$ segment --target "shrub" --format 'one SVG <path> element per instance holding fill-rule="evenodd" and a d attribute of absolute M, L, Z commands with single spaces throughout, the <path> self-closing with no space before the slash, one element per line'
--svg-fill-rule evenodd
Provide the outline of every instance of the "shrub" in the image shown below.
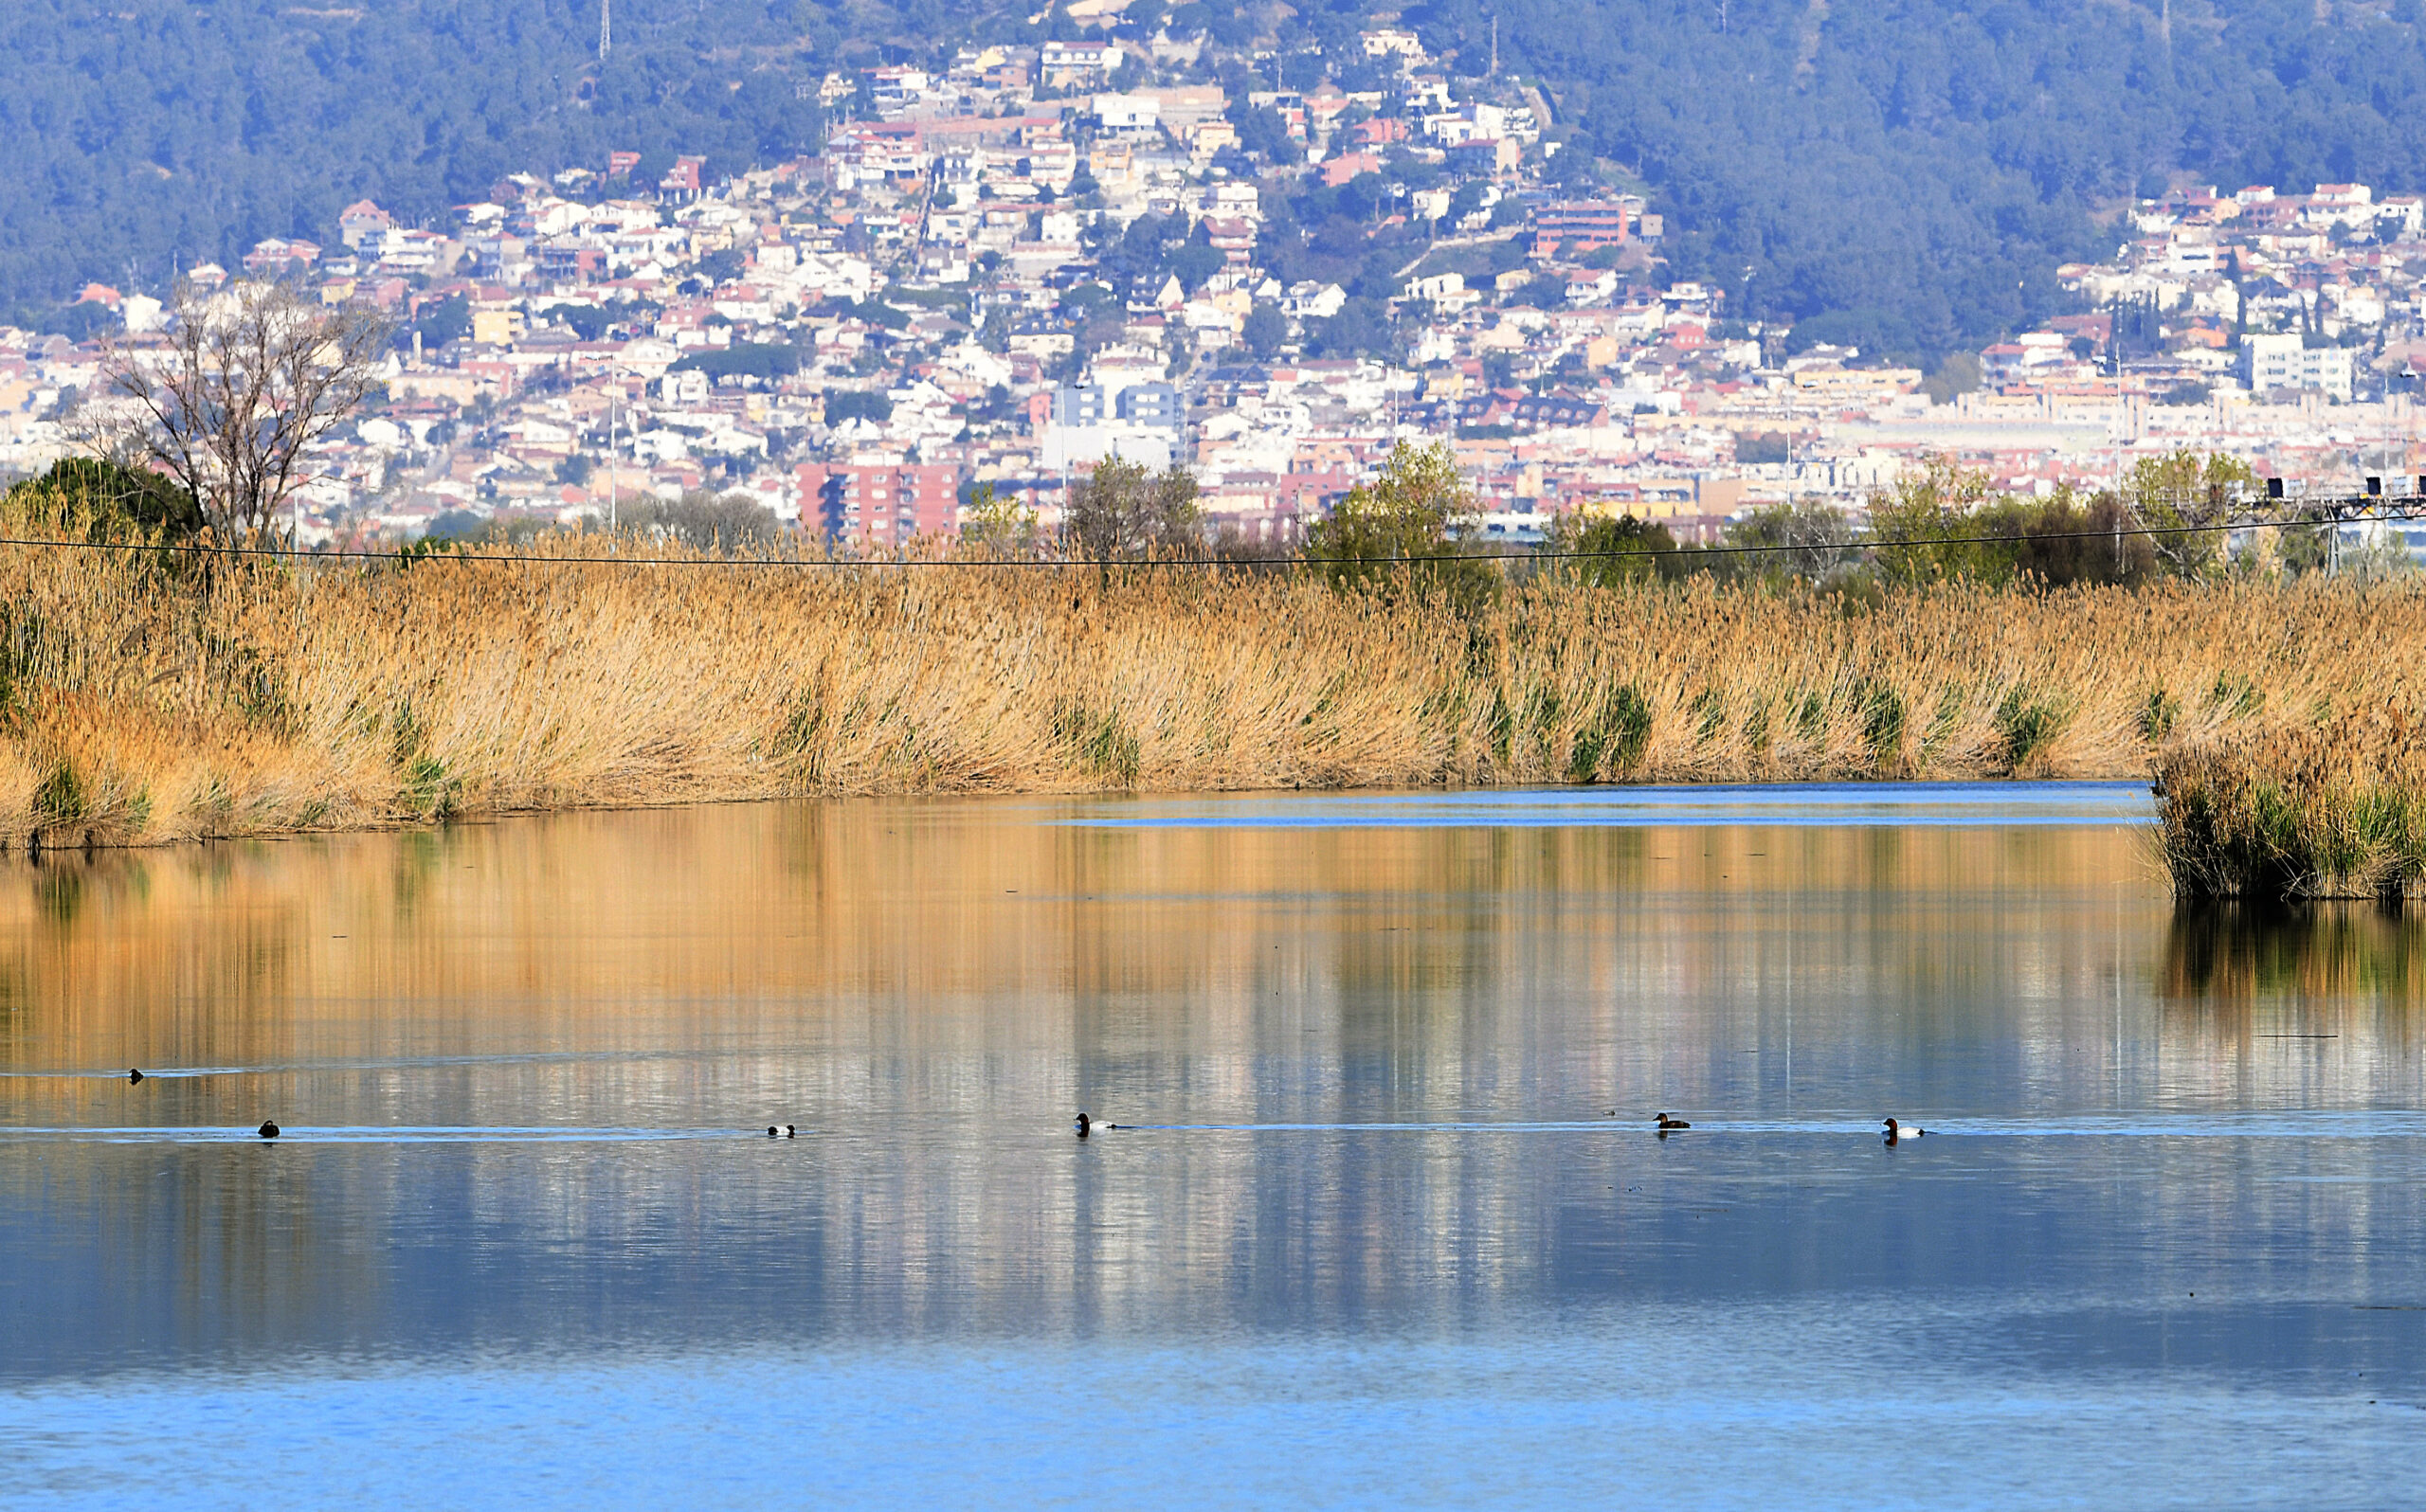
<path fill-rule="evenodd" d="M 1440 596 L 1470 609 L 1494 597 L 1501 580 L 1488 563 L 1470 556 L 1465 538 L 1478 521 L 1478 513 L 1447 444 L 1413 446 L 1402 441 L 1394 448 L 1379 477 L 1352 492 L 1309 532 L 1305 555 L 1313 571 L 1336 589 L 1392 595 L 1412 588 Z"/>

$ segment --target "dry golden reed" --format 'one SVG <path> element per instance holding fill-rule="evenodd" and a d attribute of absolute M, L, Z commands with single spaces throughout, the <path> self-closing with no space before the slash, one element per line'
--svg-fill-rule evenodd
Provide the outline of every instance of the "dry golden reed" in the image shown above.
<path fill-rule="evenodd" d="M 2401 704 L 2365 709 L 2304 725 L 2251 728 L 2165 748 L 2157 762 L 2164 854 L 2178 892 L 2187 897 L 2281 900 L 2373 897 L 2391 902 L 2426 890 L 2426 731 Z"/>
<path fill-rule="evenodd" d="M 2426 598 L 2405 588 L 2272 584 L 2024 594 L 1955 587 L 1859 602 L 1699 582 L 1605 589 L 1543 578 L 1470 617 L 1413 599 L 1346 598 L 1298 575 L 729 565 L 569 535 L 537 543 L 543 563 L 211 564 L 136 553 L 1 546 L 0 837 L 55 847 L 402 823 L 449 814 L 847 793 L 1211 789 L 1984 776 L 2142 777 L 2163 741 L 2195 746 L 2240 729 L 2303 728 L 2356 709 L 2419 705 Z"/>

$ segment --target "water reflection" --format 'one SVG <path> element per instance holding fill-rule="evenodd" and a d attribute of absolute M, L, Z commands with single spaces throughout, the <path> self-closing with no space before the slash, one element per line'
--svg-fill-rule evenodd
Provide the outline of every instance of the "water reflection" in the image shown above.
<path fill-rule="evenodd" d="M 620 814 L 47 862 L 0 876 L 0 1377 L 50 1386 L 160 1371 L 341 1370 L 343 1360 L 609 1359 L 743 1349 L 855 1354 L 882 1344 L 1311 1350 L 1319 1375 L 1329 1341 L 1448 1341 L 1494 1371 L 1539 1350 L 1626 1357 L 1656 1313 L 1666 1341 L 1730 1338 L 1748 1308 L 1770 1320 L 1768 1371 L 1821 1385 L 1855 1368 L 1962 1374 L 1961 1391 L 2101 1391 L 2112 1372 L 2227 1391 L 2337 1391 L 2351 1372 L 2420 1393 L 2421 1313 L 2354 1309 L 2414 1302 L 2420 1230 L 2415 921 L 2319 913 L 2294 925 L 2175 912 L 2133 825 L 1241 824 L 1210 806 L 955 799 Z M 1122 1122 L 1222 1126 L 1069 1137 L 1078 1107 Z M 1945 1131 L 1890 1152 L 1874 1134 L 1890 1110 Z M 1664 1143 L 1646 1125 L 1664 1107 L 1697 1125 Z M 233 1135 L 268 1115 L 290 1130 L 275 1146 Z"/>
<path fill-rule="evenodd" d="M 2290 1000 L 2361 1003 L 2388 1008 L 2416 1006 L 2426 994 L 2426 915 L 2367 902 L 2332 902 L 2291 908 L 2256 908 L 2236 904 L 2209 904 L 2181 909 L 2170 923 L 2162 989 L 2169 999 L 2246 1003 Z"/>

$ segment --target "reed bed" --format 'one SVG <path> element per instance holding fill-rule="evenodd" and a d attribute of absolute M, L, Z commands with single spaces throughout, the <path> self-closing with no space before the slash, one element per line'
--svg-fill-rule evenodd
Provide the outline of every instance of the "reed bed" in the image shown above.
<path fill-rule="evenodd" d="M 2373 898 L 2395 903 L 2426 890 L 2426 729 L 2399 705 L 2350 712 L 2309 724 L 2240 729 L 2160 751 L 2157 766 L 2164 854 L 2178 893 L 2187 898 L 2249 899 L 2267 903 L 2328 898 Z"/>
<path fill-rule="evenodd" d="M 1862 600 L 1696 582 L 1608 588 L 1538 578 L 1467 614 L 1416 595 L 1343 596 L 1297 574 L 740 565 L 570 535 L 537 542 L 535 564 L 451 559 L 299 566 L 0 546 L 0 837 L 39 846 L 107 845 L 414 822 L 444 816 L 821 794 L 1218 789 L 1893 778 L 2146 776 L 2163 746 L 2202 749 L 2384 706 L 2420 707 L 2426 598 L 2405 589 L 2260 583 L 2025 594 L 1958 586 Z"/>

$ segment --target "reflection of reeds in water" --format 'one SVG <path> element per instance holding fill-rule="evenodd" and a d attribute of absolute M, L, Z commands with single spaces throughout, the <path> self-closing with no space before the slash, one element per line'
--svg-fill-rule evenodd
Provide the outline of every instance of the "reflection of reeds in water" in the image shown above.
<path fill-rule="evenodd" d="M 2243 1002 L 2268 999 L 2389 1003 L 2407 1008 L 2426 1003 L 2426 920 L 2363 903 L 2320 903 L 2290 909 L 2227 903 L 2182 907 L 2176 911 L 2167 938 L 2160 989 L 2168 999 Z"/>
<path fill-rule="evenodd" d="M 2426 922 L 2365 903 L 2326 902 L 2291 909 L 2227 903 L 2183 904 L 2176 909 L 2165 941 L 2157 984 L 2166 1006 L 2161 1047 L 2163 1086 L 2176 1096 L 2246 1098 L 2266 1106 L 2413 1106 L 2420 1008 L 2426 1006 Z"/>
<path fill-rule="evenodd" d="M 2101 1108 L 2118 1084 L 2143 1107 L 2211 1064 L 2277 1107 L 2304 1050 L 2231 1059 L 2249 1041 L 2202 1023 L 2154 1053 L 2145 989 L 2161 909 L 2127 832 L 2088 829 L 1113 829 L 1051 822 L 1119 804 L 891 800 L 606 815 L 0 864 L 0 1068 L 320 1065 L 307 1075 L 13 1084 L 9 1117 L 73 1125 L 745 1125 L 796 1117 L 816 1143 L 704 1143 L 634 1159 L 483 1143 L 458 1155 L 244 1146 L 176 1159 L 178 1190 L 159 1185 L 155 1149 L 76 1141 L 0 1177 L 0 1196 L 85 1243 L 52 1277 L 90 1270 L 98 1318 L 217 1322 L 233 1297 L 275 1329 L 371 1315 L 422 1287 L 468 1310 L 523 1305 L 553 1328 L 552 1279 L 587 1308 L 730 1295 L 746 1330 L 825 1296 L 849 1325 L 1035 1327 L 1039 1319 L 1163 1326 L 1247 1293 L 1360 1306 L 1456 1280 L 1459 1305 L 1538 1287 L 1574 1238 L 1476 1244 L 1610 1208 L 1599 1164 L 1656 1148 L 1640 1124 L 1586 1146 L 1429 1136 L 1419 1161 L 1365 1140 L 1155 1138 L 1116 1181 L 1061 1155 L 1076 1107 L 1150 1121 L 1367 1122 L 1422 1116 L 1536 1120 L 1710 1106 L 1738 1116 L 1817 1106 L 1866 1152 L 1876 1127 L 1825 1089 L 1892 1084 L 1899 1105 L 1960 1106 L 1983 1074 L 2059 1108 Z M 476 1256 L 542 1241 L 513 1286 L 415 1248 L 459 1199 Z M 2220 1185 L 2169 1173 L 2163 1199 L 2204 1226 L 2219 1201 L 2266 1201 L 2228 1169 Z M 1744 1240 L 1801 1246 L 1844 1205 L 1818 1197 Z M 722 1276 L 646 1269 L 667 1253 L 728 1257 Z M 2025 1254 L 2074 1254 L 2066 1231 L 2026 1227 Z M 2334 1041 L 2335 1064 L 2363 1066 L 2371 1045 Z M 163 1293 L 168 1265 L 214 1280 Z M 2168 1212 L 2134 1211 L 2140 1238 Z"/>
<path fill-rule="evenodd" d="M 560 818 L 391 835 L 61 857 L 0 868 L 0 1059 L 24 1067 L 256 1065 L 360 1056 L 644 1050 L 668 1042 L 667 1014 L 748 1048 L 760 1029 L 865 1059 L 985 1055 L 1039 1066 L 1079 1043 L 1244 1062 L 1280 1005 L 1331 1035 L 1327 1005 L 1353 996 L 1470 1002 L 1458 1012 L 1386 1026 L 1387 1043 L 1457 1064 L 1480 1024 L 1530 1008 L 1488 986 L 1530 970 L 1552 920 L 1560 969 L 1601 1015 L 1625 1016 L 1727 981 L 1750 999 L 1823 962 L 1732 949 L 1726 943 L 1763 898 L 1807 887 L 1797 914 L 1826 912 L 1827 961 L 1937 996 L 1965 996 L 1998 974 L 1977 940 L 2034 895 L 2089 876 L 2139 875 L 2128 841 L 2115 831 L 1966 831 L 1576 829 L 1113 829 L 1055 824 L 1065 800 L 1031 804 L 902 800 Z M 1847 964 L 1874 941 L 1879 897 L 1926 898 L 1945 927 Z"/>
<path fill-rule="evenodd" d="M 411 567 L 172 569 L 137 555 L 0 548 L 9 723 L 0 732 L 0 836 L 70 845 L 380 824 L 449 814 L 825 793 L 1236 788 L 1995 775 L 2125 776 L 2147 771 L 2153 738 L 2190 738 L 2405 693 L 2417 680 L 2426 600 L 2278 585 L 2024 595 L 1949 589 L 1850 610 L 1836 601 L 1697 584 L 1609 590 L 1542 581 L 1468 620 L 1433 605 L 1342 598 L 1302 579 L 913 569 L 633 566 L 593 540 L 558 538 L 549 566 L 426 561 Z"/>
<path fill-rule="evenodd" d="M 2426 733 L 2399 706 L 2287 728 L 2248 729 L 2166 749 L 2158 760 L 2163 852 L 2179 892 L 2192 899 L 2402 898 L 2426 887 Z"/>

